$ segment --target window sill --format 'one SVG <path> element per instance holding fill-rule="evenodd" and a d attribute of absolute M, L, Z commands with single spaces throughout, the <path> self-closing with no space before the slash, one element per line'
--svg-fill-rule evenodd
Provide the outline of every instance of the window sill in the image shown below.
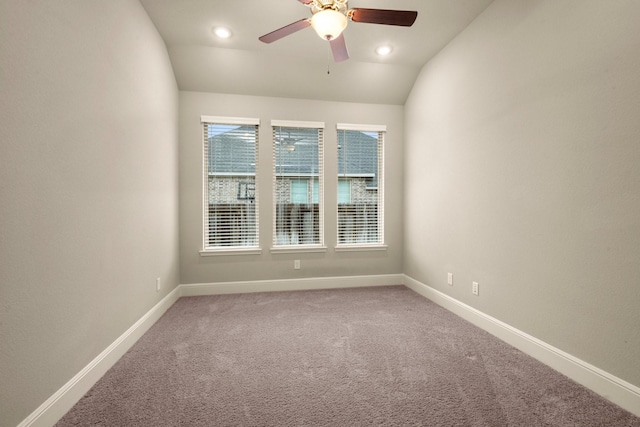
<path fill-rule="evenodd" d="M 270 252 L 278 254 L 279 253 L 283 254 L 294 253 L 323 253 L 327 251 L 327 246 L 304 246 L 288 246 L 274 247 L 270 248 Z"/>
<path fill-rule="evenodd" d="M 368 245 L 340 245 L 335 247 L 335 252 L 347 252 L 368 251 L 386 251 L 389 246 L 382 244 L 370 244 Z"/>
<path fill-rule="evenodd" d="M 209 249 L 199 251 L 201 257 L 217 256 L 238 255 L 258 255 L 262 253 L 262 249 L 255 247 L 257 248 L 242 248 L 226 249 Z"/>

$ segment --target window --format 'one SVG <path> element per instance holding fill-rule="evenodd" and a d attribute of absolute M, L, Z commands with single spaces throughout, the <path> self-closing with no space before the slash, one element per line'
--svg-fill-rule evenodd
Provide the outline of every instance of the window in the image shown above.
<path fill-rule="evenodd" d="M 323 123 L 278 121 L 273 120 L 272 124 L 273 130 L 274 180 L 273 184 L 274 194 L 274 248 L 313 246 L 321 246 L 323 242 L 323 217 L 322 213 L 323 197 Z"/>
<path fill-rule="evenodd" d="M 351 181 L 346 179 L 338 179 L 338 204 L 347 204 L 351 202 Z"/>
<path fill-rule="evenodd" d="M 318 203 L 318 184 L 319 184 L 317 180 L 291 180 L 291 192 L 290 203 L 295 204 L 308 204 L 310 199 L 312 200 L 312 203 Z"/>
<path fill-rule="evenodd" d="M 202 116 L 203 130 L 203 160 L 204 180 L 203 184 L 204 220 L 203 247 L 204 251 L 250 249 L 258 249 L 258 194 L 256 182 L 258 134 L 259 119 L 248 119 Z"/>
<path fill-rule="evenodd" d="M 384 245 L 383 149 L 384 135 L 386 130 L 384 126 L 338 124 L 338 246 Z"/>

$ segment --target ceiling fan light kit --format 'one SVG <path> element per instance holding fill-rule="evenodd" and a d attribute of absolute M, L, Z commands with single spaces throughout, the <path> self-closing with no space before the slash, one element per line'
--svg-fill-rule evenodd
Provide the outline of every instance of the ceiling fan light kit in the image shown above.
<path fill-rule="evenodd" d="M 318 35 L 325 40 L 332 40 L 338 38 L 347 25 L 347 16 L 340 12 L 332 9 L 325 9 L 314 14 L 311 18 L 311 25 Z"/>
<path fill-rule="evenodd" d="M 265 43 L 271 43 L 305 28 L 312 26 L 318 35 L 323 39 L 329 41 L 334 60 L 338 62 L 348 59 L 349 55 L 343 33 L 349 21 L 356 22 L 409 27 L 412 26 L 418 16 L 416 11 L 374 9 L 354 8 L 348 9 L 348 0 L 297 0 L 301 3 L 311 8 L 312 17 L 308 19 L 302 19 L 259 37 L 259 40 Z"/>

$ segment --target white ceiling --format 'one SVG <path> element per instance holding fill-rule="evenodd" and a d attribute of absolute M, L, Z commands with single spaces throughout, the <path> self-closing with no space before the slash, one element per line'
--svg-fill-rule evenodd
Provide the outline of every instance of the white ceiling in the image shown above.
<path fill-rule="evenodd" d="M 330 56 L 328 43 L 317 36 L 312 28 L 307 28 L 271 44 L 261 43 L 257 37 L 311 15 L 310 9 L 296 0 L 140 0 L 166 43 L 180 90 L 325 100 L 336 101 L 403 105 L 422 66 L 457 35 L 490 4 L 492 0 L 350 0 L 349 7 L 375 8 L 418 11 L 417 19 L 412 28 L 350 22 L 344 33 L 351 59 L 335 64 Z M 233 36 L 225 40 L 216 38 L 211 31 L 214 26 L 225 26 L 231 29 Z M 378 58 L 374 51 L 380 44 L 389 44 L 394 49 L 390 56 Z"/>

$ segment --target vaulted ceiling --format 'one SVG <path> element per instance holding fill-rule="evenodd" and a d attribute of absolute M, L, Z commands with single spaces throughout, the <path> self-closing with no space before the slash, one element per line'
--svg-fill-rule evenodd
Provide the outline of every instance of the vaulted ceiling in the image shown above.
<path fill-rule="evenodd" d="M 140 0 L 166 44 L 180 90 L 367 103 L 403 105 L 422 66 L 454 38 L 490 4 L 492 0 L 349 0 L 349 7 L 389 9 L 418 11 L 418 18 L 412 28 L 350 22 L 344 33 L 350 56 L 349 60 L 337 63 L 331 59 L 328 43 L 320 38 L 310 27 L 270 44 L 261 43 L 258 37 L 300 19 L 312 16 L 309 7 L 296 0 Z M 231 29 L 232 37 L 220 40 L 212 32 L 212 27 L 223 26 Z M 385 43 L 393 48 L 390 55 L 383 57 L 376 55 L 375 48 Z"/>

